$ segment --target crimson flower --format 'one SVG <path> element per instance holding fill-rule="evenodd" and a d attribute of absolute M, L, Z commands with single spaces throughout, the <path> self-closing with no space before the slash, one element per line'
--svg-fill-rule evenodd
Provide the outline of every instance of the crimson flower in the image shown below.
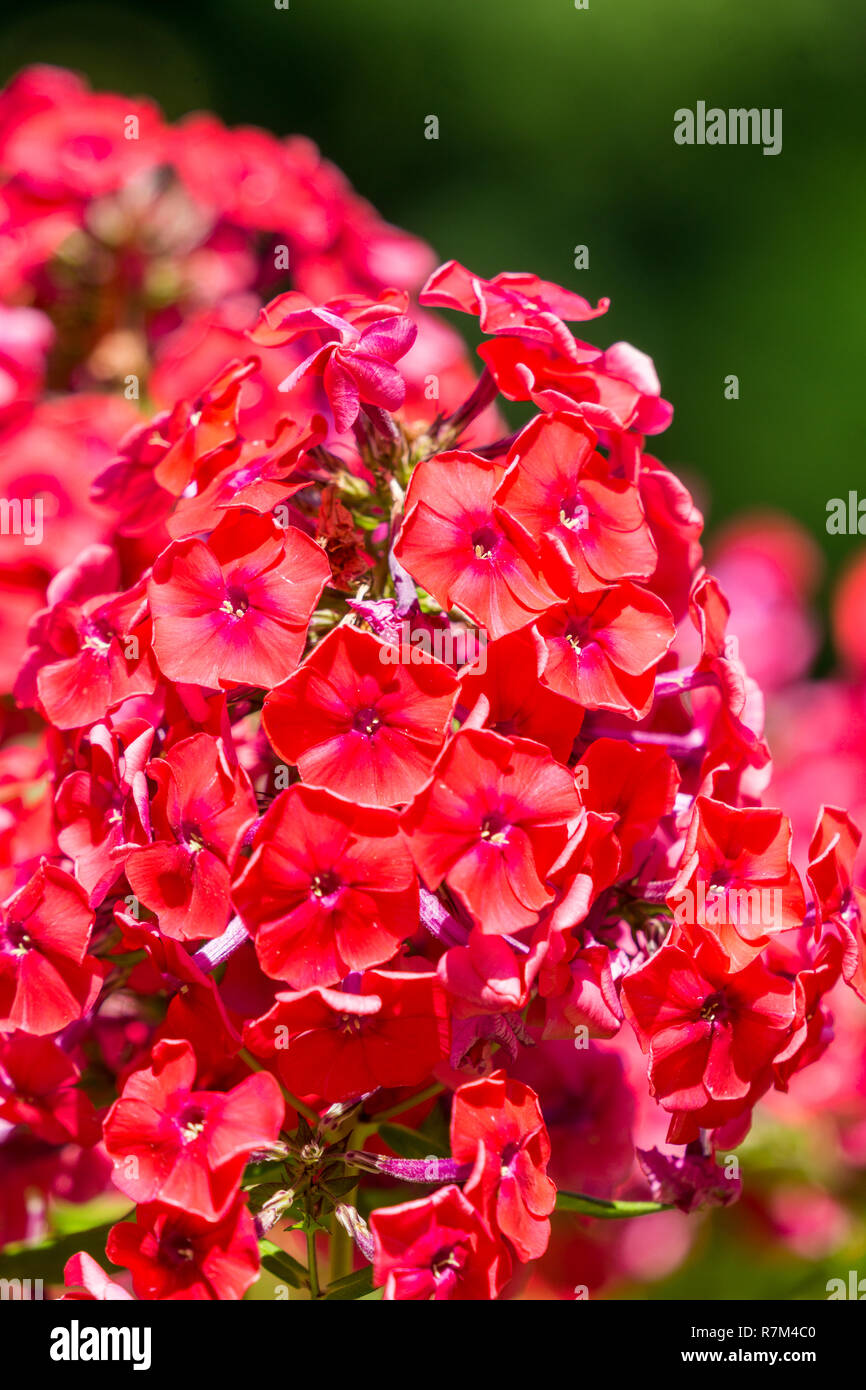
<path fill-rule="evenodd" d="M 664 748 L 651 745 L 636 746 L 622 739 L 596 738 L 589 744 L 577 765 L 577 777 L 586 808 L 602 815 L 613 813 L 617 818 L 614 834 L 621 853 L 622 872 L 626 876 L 632 867 L 638 846 L 651 843 L 662 819 L 673 811 L 680 778 L 675 762 Z"/>
<path fill-rule="evenodd" d="M 38 1036 L 55 1033 L 86 1013 L 95 1001 L 104 974 L 101 965 L 87 953 L 93 917 L 84 891 L 68 873 L 43 862 L 28 883 L 11 896 L 0 909 L 0 1022 Z"/>
<path fill-rule="evenodd" d="M 158 787 L 150 808 L 153 843 L 132 850 L 126 861 L 126 874 L 135 896 L 158 916 L 160 931 L 179 940 L 218 936 L 226 924 L 232 871 L 242 837 L 256 817 L 257 803 L 249 779 L 240 767 L 230 765 L 223 742 L 206 734 L 198 734 L 173 746 L 163 759 L 151 761 L 145 771 Z"/>
<path fill-rule="evenodd" d="M 85 550 L 76 563 L 59 572 L 48 587 L 48 606 L 34 616 L 28 635 L 30 646 L 14 687 L 18 704 L 39 707 L 51 722 L 63 730 L 88 725 L 104 718 L 107 712 L 131 696 L 153 692 L 157 680 L 150 644 L 150 625 L 146 617 L 144 585 L 139 583 L 125 593 L 112 593 L 118 573 L 115 556 L 106 546 L 94 545 Z"/>
<path fill-rule="evenodd" d="M 589 709 L 610 710 L 635 720 L 645 717 L 653 701 L 656 668 L 675 638 L 675 626 L 666 605 L 652 593 L 626 581 L 603 590 L 584 593 L 573 591 L 567 601 L 550 608 L 535 624 L 546 651 L 541 680 L 553 690 Z"/>
<path fill-rule="evenodd" d="M 559 762 L 568 763 L 583 719 L 583 710 L 572 700 L 542 684 L 538 677 L 546 656 L 543 644 L 532 628 L 524 628 L 485 644 L 481 660 L 461 672 L 459 706 L 467 711 L 462 727 L 484 727 L 503 735 L 527 738 L 546 745 Z"/>
<path fill-rule="evenodd" d="M 104 1121 L 104 1142 L 115 1163 L 113 1178 L 116 1186 L 137 1203 L 156 1201 L 212 1223 L 224 1217 L 236 1196 L 246 1162 L 252 1152 L 274 1142 L 284 1119 L 284 1105 L 276 1080 L 265 1072 L 249 1077 L 227 1092 L 195 1090 L 196 1058 L 189 1041 L 163 1040 L 154 1045 L 150 1067 L 132 1073 Z"/>
<path fill-rule="evenodd" d="M 149 819 L 147 788 L 144 771 L 154 735 L 154 728 L 144 720 L 129 720 L 116 725 L 96 724 L 90 729 L 81 755 L 87 767 L 71 772 L 59 785 L 55 801 L 59 846 L 74 862 L 76 878 L 88 893 L 91 905 L 98 905 L 123 872 L 124 847 L 146 842 Z"/>
<path fill-rule="evenodd" d="M 93 1258 L 84 1251 L 71 1256 L 64 1267 L 64 1282 L 65 1290 L 60 1301 L 132 1301 L 132 1295 L 122 1285 L 111 1279 Z"/>
<path fill-rule="evenodd" d="M 479 1209 L 491 1229 L 497 1230 L 505 1237 L 521 1262 L 541 1257 L 547 1247 L 550 1233 L 549 1217 L 555 1206 L 556 1187 L 547 1174 L 551 1146 L 536 1093 L 527 1085 L 498 1070 L 487 1077 L 460 1086 L 454 1094 L 451 1118 L 451 1151 L 457 1162 L 473 1164 L 473 1172 L 463 1192 Z"/>
<path fill-rule="evenodd" d="M 357 994 L 319 987 L 296 993 L 277 993 L 273 1008 L 263 1017 L 245 1024 L 244 1043 L 254 1055 L 273 1063 L 288 1088 L 298 1094 L 325 1097 L 333 1103 L 362 1096 L 378 1088 L 395 1088 L 421 1084 L 448 1051 L 448 1027 L 445 995 L 435 974 L 368 970 L 360 978 Z"/>
<path fill-rule="evenodd" d="M 610 301 L 603 298 L 595 309 L 583 297 L 528 273 L 503 272 L 488 280 L 483 279 L 453 260 L 437 267 L 419 293 L 419 302 L 424 305 L 450 308 L 477 315 L 481 329 L 486 334 L 516 336 L 530 342 L 561 342 L 570 337 L 562 322 L 594 319 L 607 311 Z"/>
<path fill-rule="evenodd" d="M 27 1124 L 34 1135 L 49 1143 L 62 1145 L 72 1141 L 87 1148 L 99 1141 L 101 1128 L 92 1102 L 85 1092 L 78 1088 L 79 1072 L 74 1063 L 55 1041 L 45 1037 L 33 1037 L 21 1031 L 0 1040 L 0 1118 L 12 1124 Z"/>
<path fill-rule="evenodd" d="M 698 1129 L 716 1127 L 748 1107 L 755 1086 L 765 1089 L 771 1082 L 770 1067 L 775 1057 L 784 1051 L 796 1018 L 795 983 L 768 970 L 759 959 L 730 975 L 722 951 L 710 940 L 691 953 L 668 942 L 623 980 L 623 1005 L 643 1051 L 649 1055 L 649 1077 L 652 1093 L 668 1111 L 686 1112 L 675 1142 L 685 1142 L 698 1137 Z"/>
<path fill-rule="evenodd" d="M 503 474 L 502 465 L 463 451 L 445 452 L 421 462 L 414 472 L 406 498 L 405 517 L 394 553 L 413 578 L 434 596 L 444 610 L 456 606 L 496 637 L 523 626 L 557 600 L 542 572 L 538 552 L 495 500 Z"/>
<path fill-rule="evenodd" d="M 707 933 L 719 941 L 733 970 L 739 970 L 759 956 L 773 934 L 802 924 L 807 909 L 801 881 L 791 862 L 791 827 L 783 812 L 770 808 L 734 808 L 704 796 L 696 799 L 678 875 L 666 898 L 687 941 L 694 943 Z"/>
<path fill-rule="evenodd" d="M 174 499 L 184 497 L 182 509 L 196 501 L 185 496 L 192 485 L 198 491 L 198 472 L 209 465 L 217 467 L 235 458 L 241 446 L 237 435 L 242 385 L 257 370 L 258 360 L 252 357 L 242 361 L 234 358 L 191 399 L 178 400 L 170 411 L 159 412 L 152 420 L 137 424 L 120 440 L 118 456 L 98 475 L 93 488 L 93 499 L 119 513 L 118 528 L 123 535 L 141 535 L 168 516 Z"/>
<path fill-rule="evenodd" d="M 324 439 L 326 431 L 324 418 L 318 415 L 313 417 L 309 425 L 302 427 L 287 419 L 278 422 L 273 439 L 268 442 L 238 440 L 236 445 L 219 449 L 208 459 L 197 462 L 195 491 L 182 496 L 165 523 L 171 539 L 184 539 L 215 528 L 229 511 L 244 508 L 261 515 L 273 510 L 306 485 L 308 478 L 296 476 L 307 453 Z"/>
<path fill-rule="evenodd" d="M 297 765 L 302 777 L 348 798 L 373 805 L 394 805 L 407 802 L 429 776 L 449 728 L 458 682 L 449 668 L 431 658 L 412 665 L 389 660 L 395 650 L 370 634 L 342 625 L 323 639 L 296 672 L 266 697 L 263 713 L 264 728 L 277 753 L 288 762 Z"/>
<path fill-rule="evenodd" d="M 226 519 L 211 536 L 208 544 L 195 538 L 173 543 L 157 558 L 148 588 L 154 631 L 154 650 L 161 669 L 170 680 L 216 688 L 234 683 L 273 687 L 296 667 L 304 648 L 309 621 L 331 572 L 328 562 L 315 542 L 293 527 L 282 531 L 268 519 L 243 517 Z"/>
<path fill-rule="evenodd" d="M 294 989 L 334 985 L 351 972 L 386 962 L 419 925 L 417 880 L 410 855 L 400 836 L 397 814 L 389 809 L 357 806 L 325 790 L 297 784 L 278 794 L 256 830 L 249 860 L 233 889 L 236 908 L 254 939 L 259 963 L 269 977 L 287 981 Z"/>
<path fill-rule="evenodd" d="M 220 1219 L 208 1222 L 190 1212 L 161 1206 L 157 1203 L 143 1203 L 138 1206 L 135 1221 L 125 1221 L 111 1227 L 106 1246 L 107 1259 L 130 1270 L 134 1292 L 143 1300 L 239 1300 L 258 1276 L 260 1265 L 258 1242 L 254 1224 L 244 1199 L 239 1196 Z"/>
<path fill-rule="evenodd" d="M 501 1255 L 477 1211 L 454 1185 L 447 1185 L 425 1199 L 374 1209 L 369 1220 L 374 1242 L 374 1283 L 385 1288 L 385 1301 L 449 1300 L 478 1301 L 494 1299 L 502 1282 Z"/>
<path fill-rule="evenodd" d="M 527 740 L 507 739 L 488 731 L 461 730 L 446 748 L 432 777 L 403 814 L 402 825 L 418 868 L 430 890 L 445 881 L 486 933 L 508 933 L 531 924 L 554 894 L 544 881 L 580 818 L 581 808 L 572 775 L 541 746 Z"/>
<path fill-rule="evenodd" d="M 595 435 L 578 415 L 558 413 L 537 417 L 520 434 L 508 454 L 508 470 L 498 490 L 497 501 L 537 545 L 554 538 L 574 570 L 576 587 L 581 590 L 597 589 L 620 579 L 647 579 L 656 567 L 657 553 L 635 483 L 614 475 L 608 462 L 594 450 Z"/>
<path fill-rule="evenodd" d="M 578 411 L 595 431 L 603 434 L 608 442 L 616 441 L 627 429 L 641 435 L 661 433 L 669 426 L 674 411 L 669 403 L 661 397 L 659 381 L 651 358 L 626 342 L 617 343 L 605 352 L 579 342 L 560 323 L 558 332 L 551 334 L 547 342 L 529 341 L 525 335 L 496 337 L 481 344 L 478 351 L 501 392 L 508 400 L 531 401 L 544 411 Z"/>
<path fill-rule="evenodd" d="M 317 306 L 303 295 L 291 291 L 278 297 L 262 309 L 259 320 L 249 337 L 259 345 L 278 346 L 313 333 L 323 341 L 281 383 L 279 390 L 291 391 L 308 372 L 321 376 L 338 432 L 347 431 L 355 422 L 363 404 L 392 412 L 403 405 L 406 389 L 404 379 L 393 364 L 410 350 L 418 329 L 405 311 L 408 297 L 389 291 L 375 302 L 354 294 Z"/>

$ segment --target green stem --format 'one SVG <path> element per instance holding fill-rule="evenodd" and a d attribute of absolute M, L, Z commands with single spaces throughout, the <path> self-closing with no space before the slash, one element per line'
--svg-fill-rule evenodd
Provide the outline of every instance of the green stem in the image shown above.
<path fill-rule="evenodd" d="M 671 1205 L 648 1201 L 619 1201 L 599 1199 L 585 1194 L 577 1194 L 559 1191 L 556 1200 L 556 1210 L 574 1212 L 603 1219 L 621 1219 L 642 1216 L 672 1209 Z"/>
<path fill-rule="evenodd" d="M 311 1297 L 314 1300 L 319 1298 L 320 1294 L 316 1248 L 315 1243 L 316 1232 L 308 1215 L 306 1235 L 307 1258 Z"/>
<path fill-rule="evenodd" d="M 445 1088 L 442 1083 L 435 1083 L 413 1096 L 407 1098 L 395 1105 L 370 1117 L 370 1124 L 376 1126 L 380 1123 L 402 1113 L 411 1108 L 443 1092 Z"/>

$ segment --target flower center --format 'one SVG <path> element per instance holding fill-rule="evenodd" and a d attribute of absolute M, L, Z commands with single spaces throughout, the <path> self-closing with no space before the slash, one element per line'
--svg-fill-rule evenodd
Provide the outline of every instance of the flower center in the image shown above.
<path fill-rule="evenodd" d="M 90 620 L 83 635 L 83 648 L 102 653 L 109 651 L 111 643 L 111 632 L 105 624 Z"/>
<path fill-rule="evenodd" d="M 582 650 L 585 639 L 585 634 L 582 628 L 576 622 L 572 620 L 565 629 L 564 635 L 565 639 L 572 647 L 575 653 L 579 654 Z"/>
<path fill-rule="evenodd" d="M 704 1002 L 700 1012 L 700 1017 L 707 1021 L 715 1022 L 725 1009 L 725 1001 L 722 993 L 716 993 L 707 997 Z"/>
<path fill-rule="evenodd" d="M 577 496 L 572 495 L 562 500 L 560 507 L 559 519 L 561 524 L 572 530 L 580 530 L 585 529 L 587 522 L 587 508 L 578 500 Z"/>
<path fill-rule="evenodd" d="M 506 845 L 508 837 L 508 824 L 501 815 L 495 813 L 488 816 L 483 820 L 481 828 L 481 837 L 483 841 L 497 846 Z"/>
<path fill-rule="evenodd" d="M 311 882 L 311 894 L 318 899 L 323 899 L 332 895 L 337 892 L 341 884 L 334 871 L 324 871 L 315 875 Z"/>
<path fill-rule="evenodd" d="M 499 539 L 498 533 L 492 526 L 482 526 L 473 531 L 470 538 L 476 558 L 481 559 L 491 559 L 496 549 Z"/>
<path fill-rule="evenodd" d="M 238 618 L 243 617 L 249 607 L 249 601 L 247 596 L 242 590 L 229 588 L 226 597 L 221 605 L 221 610 L 231 616 Z"/>
<path fill-rule="evenodd" d="M 33 940 L 21 922 L 14 921 L 8 923 L 5 930 L 5 935 L 10 947 L 11 954 L 18 956 L 23 956 L 33 947 Z"/>
<path fill-rule="evenodd" d="M 355 712 L 352 722 L 353 731 L 372 737 L 381 726 L 383 722 L 374 707 L 364 707 Z"/>
<path fill-rule="evenodd" d="M 454 1247 L 441 1249 L 434 1256 L 430 1264 L 431 1271 L 437 1280 L 447 1275 L 452 1270 L 459 1271 L 463 1263 L 456 1249 Z"/>
<path fill-rule="evenodd" d="M 206 1113 L 200 1106 L 187 1106 L 179 1117 L 179 1124 L 184 1144 L 194 1142 L 204 1130 L 206 1121 Z"/>
<path fill-rule="evenodd" d="M 184 823 L 182 827 L 182 836 L 188 847 L 193 853 L 197 853 L 203 849 L 205 843 L 202 831 L 198 825 L 193 823 Z"/>

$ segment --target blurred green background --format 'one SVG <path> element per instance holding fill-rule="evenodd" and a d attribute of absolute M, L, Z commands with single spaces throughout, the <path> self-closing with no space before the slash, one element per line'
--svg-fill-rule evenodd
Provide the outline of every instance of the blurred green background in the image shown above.
<path fill-rule="evenodd" d="M 27 62 L 58 62 L 85 71 L 95 86 L 154 96 L 170 117 L 212 107 L 227 121 L 309 134 L 389 219 L 422 235 L 440 252 L 488 275 L 503 269 L 531 269 L 591 296 L 610 295 L 613 311 L 587 332 L 600 346 L 623 337 L 652 354 L 677 416 L 658 453 L 690 479 L 714 523 L 749 505 L 778 505 L 800 518 L 825 545 L 833 574 L 857 542 L 825 535 L 826 501 L 866 482 L 862 461 L 862 380 L 865 346 L 863 246 L 866 199 L 863 80 L 866 28 L 862 0 L 594 0 L 582 11 L 570 0 L 292 0 L 285 11 L 269 0 L 213 0 L 203 8 L 152 0 L 139 5 L 37 4 L 0 21 L 0 74 L 4 80 Z M 709 106 L 783 108 L 783 150 L 767 158 L 759 147 L 681 147 L 673 142 L 673 112 L 701 99 Z M 574 270 L 574 246 L 589 246 L 589 270 Z M 739 376 L 740 400 L 724 399 L 724 377 Z M 424 139 L 425 116 L 439 117 L 439 141 Z"/>

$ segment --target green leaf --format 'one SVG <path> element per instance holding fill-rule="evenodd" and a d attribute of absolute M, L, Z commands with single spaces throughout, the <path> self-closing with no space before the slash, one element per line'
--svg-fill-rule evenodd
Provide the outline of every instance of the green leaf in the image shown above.
<path fill-rule="evenodd" d="M 363 1295 L 356 1301 L 364 1301 L 379 1300 L 384 1297 L 384 1287 L 379 1287 L 372 1289 L 372 1292 Z"/>
<path fill-rule="evenodd" d="M 556 1198 L 556 1210 L 574 1212 L 603 1219 L 621 1219 L 651 1214 L 672 1209 L 670 1205 L 647 1201 L 621 1201 L 598 1199 L 585 1194 L 576 1194 L 560 1191 Z"/>
<path fill-rule="evenodd" d="M 330 1179 L 321 1183 L 321 1188 L 326 1191 L 329 1195 L 338 1199 L 349 1195 L 357 1185 L 357 1178 L 353 1177 L 342 1177 L 338 1178 Z"/>
<path fill-rule="evenodd" d="M 439 1143 L 430 1136 L 402 1125 L 391 1123 L 384 1123 L 378 1127 L 379 1136 L 401 1157 L 414 1159 L 441 1156 Z"/>
<path fill-rule="evenodd" d="M 268 1272 L 286 1281 L 295 1288 L 307 1287 L 308 1283 L 307 1271 L 302 1264 L 285 1251 L 268 1241 L 260 1242 L 262 1265 Z"/>
<path fill-rule="evenodd" d="M 115 1219 L 82 1231 L 71 1233 L 46 1242 L 38 1246 L 31 1246 L 0 1254 L 0 1277 L 40 1278 L 47 1283 L 62 1285 L 64 1266 L 71 1256 L 80 1252 L 88 1253 L 104 1266 L 106 1260 L 105 1249 L 108 1232 L 118 1223 Z"/>
<path fill-rule="evenodd" d="M 367 1266 L 362 1269 L 335 1281 L 330 1285 L 324 1296 L 325 1300 L 358 1300 L 363 1297 L 368 1296 L 373 1292 L 372 1279 L 372 1266 Z"/>

